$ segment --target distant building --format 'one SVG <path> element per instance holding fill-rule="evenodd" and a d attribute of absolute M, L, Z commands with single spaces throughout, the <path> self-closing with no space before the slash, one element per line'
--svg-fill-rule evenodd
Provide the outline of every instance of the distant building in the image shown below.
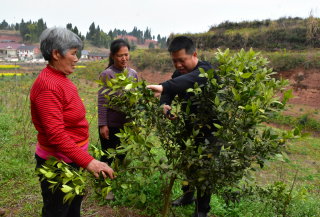
<path fill-rule="evenodd" d="M 109 53 L 89 53 L 88 58 L 88 59 L 92 60 L 96 60 L 105 59 L 108 57 L 109 57 Z"/>
<path fill-rule="evenodd" d="M 19 47 L 18 46 L 17 53 L 20 58 L 24 57 L 23 58 L 27 57 L 30 58 L 39 58 L 41 57 L 41 53 L 40 49 L 36 46 L 27 46 L 23 45 Z"/>
<path fill-rule="evenodd" d="M 16 41 L 10 40 L 1 40 L 1 43 L 14 43 Z"/>
<path fill-rule="evenodd" d="M 17 51 L 17 50 L 20 46 L 24 46 L 24 44 L 10 43 L 0 43 L 0 56 L 5 57 L 16 57 L 18 56 Z"/>
<path fill-rule="evenodd" d="M 82 50 L 81 53 L 81 59 L 88 59 L 89 53 L 87 50 Z"/>

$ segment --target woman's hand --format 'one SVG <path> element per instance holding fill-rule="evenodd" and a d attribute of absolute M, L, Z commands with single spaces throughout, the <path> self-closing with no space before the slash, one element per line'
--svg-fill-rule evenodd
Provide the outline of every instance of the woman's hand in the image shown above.
<path fill-rule="evenodd" d="M 112 179 L 114 178 L 113 175 L 114 172 L 112 168 L 107 165 L 106 163 L 98 161 L 98 160 L 93 159 L 87 166 L 85 169 L 90 173 L 94 173 L 95 177 L 98 178 L 99 176 L 99 172 L 100 174 L 101 170 L 104 177 L 105 178 L 107 178 L 108 177 L 104 174 L 106 173 Z"/>
<path fill-rule="evenodd" d="M 163 86 L 161 85 L 148 85 L 147 88 L 151 90 L 155 93 L 154 97 L 156 97 L 160 96 L 163 91 Z"/>
<path fill-rule="evenodd" d="M 102 138 L 109 140 L 109 130 L 107 126 L 100 126 L 100 134 Z"/>

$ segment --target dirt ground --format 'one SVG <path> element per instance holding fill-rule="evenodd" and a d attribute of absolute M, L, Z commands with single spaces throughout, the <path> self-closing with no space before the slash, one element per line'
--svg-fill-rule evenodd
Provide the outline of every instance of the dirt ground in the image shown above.
<path fill-rule="evenodd" d="M 128 67 L 135 69 L 137 71 L 139 78 L 140 79 L 144 78 L 143 79 L 147 80 L 148 83 L 154 84 L 158 84 L 167 80 L 171 79 L 172 73 L 173 75 L 174 70 L 171 71 L 173 72 L 168 72 L 164 73 L 159 71 L 153 71 L 150 69 L 145 69 L 142 71 L 137 70 L 137 66 L 136 68 L 135 65 L 130 62 L 129 61 Z"/>
<path fill-rule="evenodd" d="M 295 69 L 287 71 L 282 71 L 278 73 L 277 78 L 283 77 L 285 79 L 289 79 L 291 84 L 288 89 L 293 88 L 292 94 L 296 97 L 289 100 L 289 104 L 290 103 L 297 105 L 305 105 L 311 108 L 320 108 L 320 69 L 306 69 L 300 68 L 302 69 Z"/>

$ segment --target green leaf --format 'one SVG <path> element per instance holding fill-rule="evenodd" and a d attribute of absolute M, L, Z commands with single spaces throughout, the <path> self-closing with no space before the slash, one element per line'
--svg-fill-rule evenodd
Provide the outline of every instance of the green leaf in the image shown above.
<path fill-rule="evenodd" d="M 41 168 L 38 170 L 43 174 L 45 175 L 47 172 L 47 171 Z"/>
<path fill-rule="evenodd" d="M 198 88 L 198 84 L 199 83 L 195 82 L 194 87 L 194 89 L 197 89 Z"/>
<path fill-rule="evenodd" d="M 127 197 L 130 201 L 131 200 L 136 197 L 136 194 L 132 194 Z"/>
<path fill-rule="evenodd" d="M 109 194 L 112 189 L 112 187 L 110 186 L 103 188 L 101 192 L 101 193 L 104 199 L 108 194 Z"/>
<path fill-rule="evenodd" d="M 297 136 L 301 133 L 300 130 L 296 127 L 294 130 L 294 136 Z"/>
<path fill-rule="evenodd" d="M 108 87 L 112 88 L 112 84 L 108 79 L 106 82 Z"/>
<path fill-rule="evenodd" d="M 205 177 L 201 177 L 197 180 L 200 182 L 201 182 L 206 179 Z"/>
<path fill-rule="evenodd" d="M 67 193 L 71 191 L 72 190 L 74 189 L 66 185 L 62 185 L 62 186 L 61 190 L 65 193 Z"/>
<path fill-rule="evenodd" d="M 199 70 L 201 74 L 206 73 L 204 69 L 203 68 L 199 68 Z"/>
<path fill-rule="evenodd" d="M 243 72 L 245 62 L 242 62 L 239 67 L 238 70 L 239 72 Z"/>
<path fill-rule="evenodd" d="M 126 184 L 121 184 L 121 187 L 124 189 L 128 189 L 128 185 Z"/>
<path fill-rule="evenodd" d="M 186 109 L 186 114 L 189 115 L 190 113 L 190 107 L 188 105 Z"/>
<path fill-rule="evenodd" d="M 235 96 L 235 100 L 238 101 L 242 100 L 241 99 L 241 98 L 240 94 L 239 94 Z"/>
<path fill-rule="evenodd" d="M 140 201 L 143 203 L 147 202 L 146 201 L 146 195 L 143 193 L 141 193 L 140 196 Z"/>
<path fill-rule="evenodd" d="M 232 88 L 232 92 L 234 95 L 235 96 L 239 95 L 238 94 L 237 90 L 234 88 Z"/>
<path fill-rule="evenodd" d="M 256 112 L 256 106 L 254 102 L 252 102 L 252 111 L 254 115 Z"/>
<path fill-rule="evenodd" d="M 125 90 L 128 90 L 132 88 L 132 83 L 131 83 L 127 85 L 126 84 Z"/>
<path fill-rule="evenodd" d="M 110 153 L 116 153 L 116 151 L 112 148 L 110 148 L 106 150 Z"/>
<path fill-rule="evenodd" d="M 252 73 L 245 73 L 240 76 L 243 78 L 247 78 L 251 77 Z"/>
<path fill-rule="evenodd" d="M 216 95 L 215 100 L 215 105 L 218 107 L 220 103 L 220 101 L 218 95 Z"/>
<path fill-rule="evenodd" d="M 259 97 L 256 103 L 258 110 L 260 108 L 261 104 L 260 98 Z"/>
<path fill-rule="evenodd" d="M 214 122 L 214 126 L 219 129 L 220 129 L 222 128 L 223 127 L 218 124 L 215 124 Z"/>
<path fill-rule="evenodd" d="M 79 190 L 80 186 L 76 186 L 75 189 L 76 194 L 79 195 L 80 191 Z"/>
<path fill-rule="evenodd" d="M 150 148 L 153 148 L 155 146 L 150 142 L 146 142 L 146 146 Z"/>
<path fill-rule="evenodd" d="M 198 153 L 200 156 L 202 152 L 202 148 L 200 144 L 198 147 Z"/>
<path fill-rule="evenodd" d="M 189 90 L 188 88 L 186 92 L 193 92 L 195 90 L 193 88 L 189 88 Z"/>

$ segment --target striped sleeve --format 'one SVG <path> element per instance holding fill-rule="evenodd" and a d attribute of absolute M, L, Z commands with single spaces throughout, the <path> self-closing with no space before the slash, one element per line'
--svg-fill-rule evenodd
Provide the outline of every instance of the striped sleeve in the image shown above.
<path fill-rule="evenodd" d="M 60 151 L 71 160 L 81 167 L 84 168 L 94 159 L 89 153 L 81 149 L 70 137 L 65 130 L 65 127 L 63 117 L 63 99 L 55 92 L 51 90 L 45 90 L 40 93 L 36 98 L 34 102 L 35 107 L 37 111 L 44 130 L 48 140 L 50 144 L 56 146 L 57 150 Z"/>

